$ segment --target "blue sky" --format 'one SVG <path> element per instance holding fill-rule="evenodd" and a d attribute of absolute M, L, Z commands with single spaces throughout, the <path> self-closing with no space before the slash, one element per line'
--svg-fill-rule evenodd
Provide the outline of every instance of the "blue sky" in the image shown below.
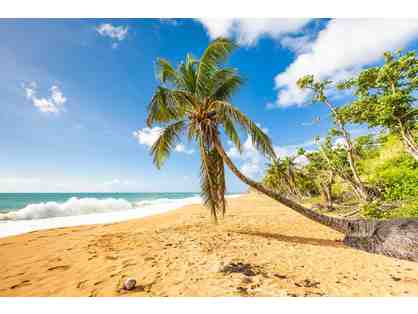
<path fill-rule="evenodd" d="M 259 19 L 199 20 L 181 19 L 161 20 L 157 19 L 13 20 L 0 20 L 0 82 L 1 107 L 0 124 L 0 192 L 145 191 L 199 191 L 199 157 L 192 145 L 186 142 L 180 145 L 160 171 L 155 168 L 148 153 L 149 147 L 155 137 L 155 130 L 145 130 L 146 108 L 157 84 L 154 73 L 154 63 L 157 57 L 164 57 L 176 65 L 189 51 L 198 58 L 211 39 L 221 36 L 232 37 L 240 45 L 228 62 L 238 69 L 247 82 L 233 99 L 233 103 L 268 131 L 279 154 L 290 154 L 299 146 L 311 148 L 314 135 L 323 136 L 330 125 L 326 109 L 319 104 L 309 105 L 309 97 L 295 88 L 294 81 L 302 75 L 311 73 L 323 78 L 338 80 L 354 74 L 366 66 L 380 63 L 382 52 L 399 48 L 415 50 L 418 46 L 418 20 L 369 20 Z M 239 155 L 225 142 L 230 154 L 244 172 L 255 178 L 260 178 L 265 162 L 248 141 L 243 156 Z M 245 186 L 229 174 L 228 189 L 232 192 L 245 190 Z M 346 100 L 346 96 L 333 95 L 334 101 L 339 104 Z M 319 124 L 310 125 L 317 115 L 322 118 Z M 365 131 L 356 127 L 354 133 Z"/>

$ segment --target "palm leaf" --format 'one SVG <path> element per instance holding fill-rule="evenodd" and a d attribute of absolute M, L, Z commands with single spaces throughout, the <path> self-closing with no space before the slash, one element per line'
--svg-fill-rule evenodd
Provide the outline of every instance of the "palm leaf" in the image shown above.
<path fill-rule="evenodd" d="M 240 125 L 250 136 L 252 140 L 253 145 L 262 153 L 272 159 L 276 159 L 276 155 L 272 145 L 271 140 L 256 124 L 244 114 L 228 102 L 222 101 L 216 101 L 217 111 L 222 113 L 230 117 L 230 119 L 234 121 Z"/>
<path fill-rule="evenodd" d="M 237 74 L 236 70 L 232 69 L 221 69 L 216 72 L 213 77 L 211 81 L 214 82 L 212 87 L 210 89 L 210 94 L 211 92 L 210 99 L 213 100 L 229 100 L 233 94 L 243 83 L 243 79 Z"/>
<path fill-rule="evenodd" d="M 198 65 L 196 79 L 197 93 L 201 96 L 207 96 L 211 78 L 217 70 L 217 66 L 225 60 L 229 55 L 235 47 L 234 43 L 228 39 L 224 38 L 218 38 L 210 43 L 204 52 L 200 60 Z"/>
<path fill-rule="evenodd" d="M 197 61 L 190 55 L 192 54 L 187 54 L 185 62 L 181 63 L 178 71 L 180 75 L 180 79 L 181 83 L 177 86 L 178 88 L 183 89 L 191 93 L 195 93 L 196 89 L 196 71 L 195 66 Z"/>
<path fill-rule="evenodd" d="M 221 115 L 221 121 L 223 125 L 225 133 L 241 154 L 242 149 L 241 148 L 241 141 L 233 123 L 228 115 Z"/>
<path fill-rule="evenodd" d="M 178 114 L 176 108 L 176 100 L 173 96 L 172 91 L 162 86 L 158 86 L 156 91 L 147 109 L 148 113 L 146 124 L 150 127 L 156 122 L 159 123 L 165 123 L 171 120 L 178 118 Z"/>
<path fill-rule="evenodd" d="M 163 83 L 170 82 L 174 84 L 176 84 L 177 83 L 179 79 L 176 71 L 168 61 L 164 59 L 160 58 L 158 58 L 156 64 L 156 75 L 159 80 Z"/>
<path fill-rule="evenodd" d="M 161 168 L 161 167 L 164 162 L 168 157 L 171 151 L 174 147 L 179 138 L 181 132 L 185 126 L 185 121 L 181 120 L 170 125 L 165 128 L 161 133 L 161 134 L 155 143 L 151 146 L 151 153 L 153 156 L 153 161 L 157 168 Z"/>

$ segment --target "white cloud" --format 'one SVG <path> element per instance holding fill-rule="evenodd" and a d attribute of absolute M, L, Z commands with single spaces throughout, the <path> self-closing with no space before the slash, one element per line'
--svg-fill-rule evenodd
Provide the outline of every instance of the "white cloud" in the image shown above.
<path fill-rule="evenodd" d="M 232 30 L 234 22 L 234 19 L 218 19 L 204 18 L 199 19 L 199 20 L 203 25 L 206 29 L 208 34 L 211 39 L 214 39 L 218 37 L 228 37 L 232 35 Z"/>
<path fill-rule="evenodd" d="M 242 150 L 241 154 L 235 147 L 231 147 L 227 152 L 228 156 L 231 158 L 242 162 L 240 169 L 246 176 L 256 179 L 262 175 L 266 161 L 266 159 L 256 148 L 253 144 L 250 136 L 248 136 L 246 140 L 242 146 Z"/>
<path fill-rule="evenodd" d="M 107 23 L 106 23 L 99 25 L 96 29 L 96 31 L 102 36 L 112 38 L 110 39 L 121 41 L 125 39 L 128 33 L 128 27 L 120 26 L 112 26 L 114 25 Z"/>
<path fill-rule="evenodd" d="M 287 34 L 300 31 L 311 19 L 285 19 L 281 18 L 275 19 L 208 19 L 206 18 L 198 20 L 203 24 L 207 31 L 210 38 L 213 39 L 219 37 L 234 37 L 240 45 L 249 45 L 247 46 L 255 45 L 260 37 L 267 36 L 277 39 Z"/>
<path fill-rule="evenodd" d="M 52 86 L 50 90 L 51 92 L 51 98 L 56 105 L 60 106 L 64 105 L 67 99 L 64 96 L 62 92 L 58 86 L 54 85 L 55 86 Z"/>
<path fill-rule="evenodd" d="M 152 128 L 146 127 L 141 130 L 138 130 L 133 132 L 133 136 L 137 139 L 139 143 L 150 147 L 155 143 L 161 134 L 161 133 L 163 129 L 159 127 L 154 127 Z"/>
<path fill-rule="evenodd" d="M 276 76 L 275 81 L 278 94 L 277 105 L 283 107 L 302 104 L 306 101 L 307 93 L 298 89 L 295 83 L 301 77 L 307 74 L 312 74 L 319 78 L 330 78 L 336 80 L 349 76 L 364 66 L 379 61 L 385 51 L 398 49 L 403 47 L 409 42 L 417 37 L 418 31 L 418 19 L 412 20 L 405 19 L 401 20 L 389 19 L 334 19 L 329 22 L 325 29 L 320 32 L 308 52 L 300 54 L 292 64 L 282 73 Z"/>
<path fill-rule="evenodd" d="M 139 143 L 147 146 L 150 147 L 155 143 L 161 134 L 163 130 L 162 128 L 158 127 L 148 128 L 150 127 L 146 127 L 144 128 L 133 132 L 133 136 L 137 139 Z M 174 149 L 175 151 L 180 153 L 189 154 L 189 155 L 194 153 L 194 149 L 189 149 L 184 145 L 180 143 L 176 145 Z"/>
<path fill-rule="evenodd" d="M 37 97 L 37 86 L 36 82 L 32 82 L 23 86 L 27 99 L 31 100 L 33 105 L 38 108 L 41 112 L 50 113 L 58 113 L 64 110 L 64 105 L 68 99 L 64 95 L 61 90 L 58 86 L 54 85 L 50 88 L 50 97 Z"/>
<path fill-rule="evenodd" d="M 310 51 L 310 50 L 312 46 L 311 36 L 307 35 L 304 35 L 300 36 L 296 36 L 298 37 L 291 36 L 287 36 L 282 38 L 280 42 L 282 46 L 291 50 L 298 54 L 303 53 Z"/>
<path fill-rule="evenodd" d="M 194 152 L 194 150 L 192 149 L 188 149 L 184 146 L 186 145 L 181 144 L 177 144 L 175 148 L 175 151 L 178 152 L 188 154 L 193 154 Z"/>
<path fill-rule="evenodd" d="M 36 82 L 31 82 L 28 84 L 23 86 L 24 90 L 25 90 L 26 96 L 29 99 L 31 99 L 35 94 L 37 86 Z"/>

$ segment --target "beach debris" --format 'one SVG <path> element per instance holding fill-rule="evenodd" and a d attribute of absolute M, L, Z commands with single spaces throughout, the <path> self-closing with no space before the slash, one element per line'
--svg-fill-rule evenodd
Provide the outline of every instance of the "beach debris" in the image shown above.
<path fill-rule="evenodd" d="M 136 284 L 136 280 L 132 278 L 127 278 L 129 279 L 126 279 L 123 285 L 123 288 L 126 290 L 131 290 L 135 288 Z"/>
<path fill-rule="evenodd" d="M 400 281 L 402 279 L 393 275 L 390 275 L 392 279 L 392 280 L 396 281 Z"/>
<path fill-rule="evenodd" d="M 227 273 L 241 273 L 249 277 L 255 276 L 259 274 L 264 274 L 260 266 L 254 265 L 247 263 L 238 262 L 236 263 L 232 262 L 220 269 L 220 272 Z"/>
<path fill-rule="evenodd" d="M 306 279 L 300 282 L 296 282 L 295 285 L 298 287 L 315 288 L 319 288 L 318 287 L 320 283 L 321 282 L 314 281 L 308 280 L 310 279 Z"/>
<path fill-rule="evenodd" d="M 286 275 L 282 275 L 275 273 L 277 274 L 272 275 L 280 279 L 287 279 L 287 276 Z"/>

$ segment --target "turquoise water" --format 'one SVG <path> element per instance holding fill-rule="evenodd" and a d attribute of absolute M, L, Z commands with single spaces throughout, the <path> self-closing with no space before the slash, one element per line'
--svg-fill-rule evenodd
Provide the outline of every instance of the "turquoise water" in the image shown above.
<path fill-rule="evenodd" d="M 0 213 L 12 212 L 24 208 L 29 205 L 49 202 L 64 203 L 73 197 L 81 199 L 88 198 L 100 200 L 110 199 L 122 199 L 130 203 L 134 203 L 146 201 L 169 200 L 178 200 L 198 196 L 200 193 L 0 193 Z"/>

